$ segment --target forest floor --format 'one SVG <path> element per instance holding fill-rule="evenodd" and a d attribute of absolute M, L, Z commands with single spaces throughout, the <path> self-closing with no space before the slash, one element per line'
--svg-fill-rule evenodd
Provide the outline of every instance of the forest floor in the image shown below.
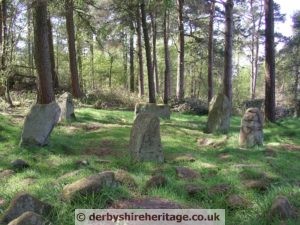
<path fill-rule="evenodd" d="M 170 121 L 161 121 L 161 136 L 163 149 L 166 159 L 166 163 L 159 165 L 152 163 L 132 163 L 129 158 L 128 149 L 130 133 L 133 121 L 133 112 L 125 111 L 96 110 L 89 108 L 81 108 L 76 110 L 77 121 L 70 123 L 59 124 L 54 130 L 48 146 L 41 148 L 19 148 L 19 143 L 24 117 L 23 113 L 0 114 L 0 171 L 11 168 L 10 162 L 17 159 L 24 159 L 30 164 L 29 168 L 19 171 L 8 177 L 0 179 L 0 215 L 4 212 L 13 197 L 20 192 L 27 192 L 54 206 L 55 210 L 48 218 L 54 224 L 70 225 L 74 223 L 74 210 L 78 208 L 106 208 L 113 202 L 120 199 L 129 199 L 145 197 L 158 197 L 176 202 L 188 208 L 213 208 L 226 210 L 226 224 L 238 225 L 236 224 L 259 225 L 280 224 L 279 221 L 268 222 L 268 214 L 273 200 L 279 195 L 286 196 L 294 207 L 300 209 L 300 119 L 286 119 L 273 124 L 266 125 L 264 129 L 264 146 L 248 149 L 238 147 L 238 139 L 240 123 L 240 117 L 233 117 L 231 121 L 231 131 L 227 136 L 219 135 L 211 135 L 203 133 L 207 117 L 173 113 Z M 106 170 L 116 171 L 121 170 L 127 171 L 137 184 L 136 188 L 121 186 L 115 189 L 110 189 L 92 196 L 77 198 L 71 202 L 64 202 L 60 200 L 62 190 L 65 185 L 84 177 Z M 146 182 L 157 169 L 167 178 L 167 183 L 162 187 L 145 189 Z M 176 169 L 179 165 L 192 169 L 198 173 L 199 177 L 191 180 L 181 179 L 176 175 Z M 243 198 L 245 204 L 237 207 L 228 201 L 228 197 L 233 194 L 237 194 Z M 201 191 L 192 195 L 184 188 L 189 184 L 194 184 L 198 187 L 202 187 Z M 286 224 L 300 224 L 300 221 L 290 220 Z M 248 182 L 263 181 L 255 187 Z"/>

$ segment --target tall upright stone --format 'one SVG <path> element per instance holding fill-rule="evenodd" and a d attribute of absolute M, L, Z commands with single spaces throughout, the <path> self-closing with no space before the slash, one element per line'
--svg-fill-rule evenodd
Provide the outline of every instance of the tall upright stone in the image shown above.
<path fill-rule="evenodd" d="M 60 113 L 60 108 L 56 102 L 52 102 L 49 104 L 37 104 L 32 107 L 30 111 L 25 118 L 24 125 L 21 137 L 20 146 L 43 146 L 48 144 L 48 139 L 54 127 L 57 123 L 59 119 Z"/>
<path fill-rule="evenodd" d="M 211 101 L 209 107 L 208 122 L 207 120 L 206 132 L 211 133 L 219 132 L 222 133 L 228 133 L 230 127 L 230 123 L 231 105 L 229 99 L 223 94 L 219 93 L 218 95 L 214 96 L 214 97 Z"/>
<path fill-rule="evenodd" d="M 70 121 L 75 119 L 74 106 L 73 99 L 71 94 L 67 92 L 66 92 L 62 95 L 61 95 L 57 101 L 59 106 L 61 110 L 61 112 L 60 116 L 59 121 Z"/>
<path fill-rule="evenodd" d="M 160 122 L 158 117 L 153 114 L 149 113 L 139 113 L 135 120 L 131 131 L 129 148 L 130 152 L 131 158 L 136 161 L 152 161 L 162 163 L 164 159 L 161 142 L 160 133 Z"/>
<path fill-rule="evenodd" d="M 259 109 L 257 108 L 251 108 L 247 109 L 241 121 L 241 125 L 239 139 L 239 144 L 242 146 L 252 147 L 256 145 L 262 145 L 263 143 L 263 117 Z"/>

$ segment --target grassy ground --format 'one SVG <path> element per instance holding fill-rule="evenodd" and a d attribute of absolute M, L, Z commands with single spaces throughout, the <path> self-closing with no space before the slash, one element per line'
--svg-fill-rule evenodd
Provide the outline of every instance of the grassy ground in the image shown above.
<path fill-rule="evenodd" d="M 197 145 L 197 138 L 210 138 L 217 141 L 225 139 L 222 135 L 207 135 L 202 132 L 207 118 L 198 116 L 173 114 L 171 121 L 161 121 L 161 134 L 163 147 L 167 161 L 164 165 L 157 165 L 150 163 L 131 163 L 128 157 L 128 147 L 130 131 L 133 120 L 133 113 L 125 111 L 108 111 L 83 108 L 76 111 L 78 120 L 71 124 L 64 124 L 57 126 L 52 134 L 50 145 L 43 148 L 32 148 L 26 149 L 18 147 L 23 119 L 17 116 L 0 115 L 0 170 L 10 168 L 10 162 L 15 159 L 21 158 L 29 162 L 31 167 L 6 179 L 0 179 L 0 196 L 6 203 L 0 207 L 0 215 L 6 209 L 10 201 L 17 193 L 25 191 L 55 206 L 55 212 L 48 218 L 55 224 L 69 225 L 74 224 L 74 209 L 79 208 L 104 208 L 111 202 L 118 199 L 144 196 L 144 185 L 155 169 L 162 169 L 168 180 L 168 184 L 164 187 L 150 190 L 146 195 L 165 198 L 182 204 L 191 208 L 226 208 L 226 224 L 269 225 L 267 214 L 273 199 L 279 195 L 286 195 L 295 207 L 300 208 L 300 146 L 300 121 L 295 119 L 287 119 L 276 124 L 268 125 L 265 129 L 265 146 L 251 149 L 243 149 L 238 147 L 237 143 L 239 130 L 240 118 L 232 117 L 232 128 L 226 143 L 222 143 L 216 147 Z M 113 190 L 107 190 L 102 193 L 83 198 L 79 198 L 71 203 L 65 203 L 60 200 L 61 191 L 64 185 L 83 177 L 102 171 L 124 169 L 133 176 L 140 187 L 133 190 L 123 187 Z M 198 171 L 202 177 L 192 182 L 205 187 L 204 191 L 190 198 L 181 188 L 188 182 L 177 178 L 175 172 L 175 166 L 188 166 Z M 242 184 L 245 176 L 252 179 L 257 179 L 261 176 L 266 176 L 272 181 L 270 186 L 265 192 L 248 189 Z M 225 198 L 230 194 L 239 194 L 251 203 L 247 209 L 230 209 Z M 225 182 L 232 187 L 227 194 L 208 195 L 211 186 Z M 172 161 L 177 155 L 191 154 L 198 160 L 194 162 L 176 162 Z M 78 167 L 75 162 L 84 159 L 88 160 L 89 166 Z M 272 149 L 276 156 L 268 158 L 265 153 L 266 148 Z M 75 170 L 79 170 L 73 176 L 59 177 Z M 286 224 L 300 224 L 300 221 L 290 220 Z M 101 163 L 100 159 L 110 159 L 111 163 Z"/>

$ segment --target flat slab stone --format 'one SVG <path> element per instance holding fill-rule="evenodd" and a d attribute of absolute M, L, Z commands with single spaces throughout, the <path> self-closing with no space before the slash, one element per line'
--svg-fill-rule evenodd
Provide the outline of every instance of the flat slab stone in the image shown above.
<path fill-rule="evenodd" d="M 75 195 L 79 194 L 84 196 L 95 193 L 100 192 L 103 188 L 108 187 L 113 188 L 117 186 L 117 183 L 115 179 L 115 174 L 110 171 L 106 171 L 101 173 L 84 178 L 67 185 L 63 188 L 62 197 L 63 200 L 72 200 Z"/>
<path fill-rule="evenodd" d="M 165 199 L 157 198 L 142 198 L 140 199 L 136 199 L 124 200 L 115 202 L 112 206 L 112 208 L 121 209 L 146 209 L 179 209 L 184 208 L 179 204 Z"/>
<path fill-rule="evenodd" d="M 40 215 L 30 211 L 24 213 L 19 217 L 10 222 L 8 225 L 52 225 L 51 223 L 47 221 Z"/>
<path fill-rule="evenodd" d="M 27 211 L 31 211 L 41 215 L 46 215 L 50 213 L 50 212 L 53 208 L 50 204 L 46 203 L 45 203 L 34 197 L 26 193 L 17 196 L 12 200 L 8 208 L 4 214 L 0 223 L 8 224 L 8 223 L 17 218 Z"/>
<path fill-rule="evenodd" d="M 201 175 L 197 172 L 189 168 L 185 167 L 176 167 L 176 173 L 178 178 L 185 179 L 190 179 L 188 180 L 199 178 L 200 176 Z"/>

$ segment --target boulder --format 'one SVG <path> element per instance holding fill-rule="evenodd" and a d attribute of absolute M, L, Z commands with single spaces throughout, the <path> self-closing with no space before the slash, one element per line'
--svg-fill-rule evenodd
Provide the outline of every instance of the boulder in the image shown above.
<path fill-rule="evenodd" d="M 1 223 L 8 224 L 8 223 L 22 215 L 24 212 L 31 211 L 41 215 L 45 215 L 49 214 L 53 207 L 47 203 L 45 203 L 34 197 L 26 193 L 24 193 L 15 197 L 11 202 L 8 209 L 7 210 L 4 214 L 0 222 L 1 225 Z"/>
<path fill-rule="evenodd" d="M 44 146 L 48 144 L 48 139 L 54 127 L 57 123 L 59 119 L 60 113 L 60 108 L 56 102 L 53 102 L 49 104 L 37 104 L 33 106 L 28 114 L 25 119 L 24 124 L 23 130 L 22 132 L 20 146 Z"/>
<path fill-rule="evenodd" d="M 61 110 L 59 121 L 70 121 L 76 119 L 75 116 L 74 110 L 74 106 L 72 96 L 70 93 L 66 92 L 62 95 L 61 95 L 57 101 L 59 106 Z"/>
<path fill-rule="evenodd" d="M 9 223 L 8 225 L 51 225 L 51 223 L 47 221 L 40 215 L 30 211 L 24 213 L 23 214 Z"/>
<path fill-rule="evenodd" d="M 160 131 L 160 122 L 158 117 L 153 114 L 147 113 L 139 113 L 135 120 L 131 131 L 129 147 L 130 155 L 133 160 L 138 161 L 152 161 L 160 163 L 164 162 L 164 157 L 161 144 Z"/>
<path fill-rule="evenodd" d="M 241 125 L 239 139 L 239 145 L 242 146 L 252 147 L 258 145 L 262 145 L 263 143 L 263 117 L 259 109 L 257 108 L 251 108 L 247 109 L 241 121 Z"/>
<path fill-rule="evenodd" d="M 271 208 L 269 214 L 271 220 L 277 217 L 278 218 L 283 220 L 286 219 L 292 218 L 296 216 L 296 212 L 295 211 L 291 205 L 286 197 L 282 196 L 278 196 L 273 202 L 271 206 Z"/>
<path fill-rule="evenodd" d="M 113 172 L 109 171 L 105 171 L 95 175 L 90 176 L 86 178 L 84 178 L 67 185 L 63 188 L 62 199 L 65 200 L 72 200 L 73 197 L 78 194 L 86 196 L 87 195 L 99 192 L 103 189 L 107 187 L 109 188 L 113 188 L 117 186 L 117 182 L 115 179 L 115 175 Z"/>
<path fill-rule="evenodd" d="M 30 167 L 30 165 L 25 161 L 21 159 L 18 159 L 11 162 L 11 167 L 15 170 L 20 170 Z"/>
<path fill-rule="evenodd" d="M 136 118 L 139 113 L 151 113 L 155 115 L 160 118 L 165 119 L 170 119 L 171 111 L 170 113 L 170 108 L 168 105 L 162 104 L 158 104 L 158 105 L 154 103 L 137 103 L 135 106 L 135 116 Z"/>
<path fill-rule="evenodd" d="M 213 98 L 210 103 L 209 108 L 208 120 L 207 122 L 206 131 L 209 133 L 221 132 L 222 133 L 228 133 L 230 125 L 231 105 L 231 104 L 228 98 L 223 94 L 219 94 Z"/>

